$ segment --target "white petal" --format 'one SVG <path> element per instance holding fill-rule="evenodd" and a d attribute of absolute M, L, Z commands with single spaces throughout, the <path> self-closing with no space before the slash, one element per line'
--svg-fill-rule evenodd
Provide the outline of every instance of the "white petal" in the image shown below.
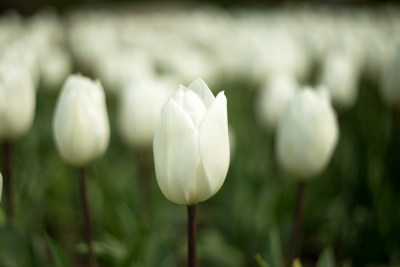
<path fill-rule="evenodd" d="M 206 112 L 206 108 L 200 98 L 192 91 L 189 90 L 185 92 L 183 99 L 182 106 L 183 108 L 192 120 L 197 129 L 203 117 Z"/>
<path fill-rule="evenodd" d="M 208 196 L 210 197 L 218 191 L 222 185 L 225 179 L 228 170 L 230 157 L 229 146 L 228 124 L 227 119 L 227 101 L 223 92 L 220 92 L 211 106 L 205 115 L 199 129 L 199 140 L 200 156 L 201 160 L 204 165 L 204 169 L 210 183 L 212 194 Z"/>
<path fill-rule="evenodd" d="M 185 86 L 181 85 L 180 85 L 176 92 L 172 95 L 172 98 L 181 106 L 182 106 L 184 94 L 186 93 L 184 92 L 188 90 L 187 89 Z"/>
<path fill-rule="evenodd" d="M 196 198 L 191 191 L 192 185 L 195 180 L 200 161 L 198 145 L 198 132 L 191 120 L 184 110 L 179 105 L 172 97 L 161 110 L 161 115 L 154 139 L 153 147 L 154 153 L 157 181 L 161 190 L 167 199 L 178 204 L 191 204 L 191 198 Z"/>
<path fill-rule="evenodd" d="M 200 98 L 206 107 L 208 109 L 215 99 L 214 95 L 213 94 L 206 84 L 202 79 L 198 79 L 194 81 L 189 85 L 189 89 L 190 89 L 196 93 Z"/>

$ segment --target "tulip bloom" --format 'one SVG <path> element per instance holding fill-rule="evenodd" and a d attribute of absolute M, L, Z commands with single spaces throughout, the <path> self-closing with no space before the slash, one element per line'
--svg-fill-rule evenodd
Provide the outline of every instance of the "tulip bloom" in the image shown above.
<path fill-rule="evenodd" d="M 338 107 L 344 109 L 352 107 L 355 103 L 358 95 L 359 75 L 360 71 L 359 68 L 359 64 L 354 57 L 345 52 L 335 51 L 331 51 L 326 57 L 323 63 L 322 70 L 319 78 L 319 82 L 327 87 L 330 93 L 333 103 Z"/>
<path fill-rule="evenodd" d="M 59 152 L 63 159 L 69 163 L 76 166 L 83 166 L 92 160 L 102 155 L 107 148 L 109 142 L 110 130 L 104 91 L 99 81 L 94 81 L 80 75 L 71 75 L 65 82 L 57 103 L 53 123 L 53 128 L 56 144 Z"/>
<path fill-rule="evenodd" d="M 181 85 L 174 95 L 167 102 L 162 109 L 153 143 L 153 147 L 157 180 L 159 186 L 165 197 L 174 203 L 192 205 L 210 198 L 219 191 L 225 179 L 228 170 L 230 158 L 227 113 L 227 99 L 222 91 L 215 97 L 203 80 L 198 79 L 187 87 Z"/>
<path fill-rule="evenodd" d="M 304 180 L 317 175 L 323 171 L 328 164 L 337 143 L 338 135 L 338 129 L 336 115 L 330 103 L 328 95 L 324 91 L 318 92 L 307 88 L 296 93 L 289 105 L 279 125 L 277 135 L 277 153 L 278 161 L 283 168 L 297 177 Z"/>
<path fill-rule="evenodd" d="M 0 68 L 0 139 L 5 140 L 14 140 L 27 132 L 30 128 L 34 119 L 36 100 L 36 93 L 33 81 L 29 71 L 23 64 L 18 64 L 11 61 L 6 61 L 1 63 Z"/>
<path fill-rule="evenodd" d="M 270 130 L 275 130 L 278 124 L 281 117 L 285 110 L 287 105 L 292 97 L 295 93 L 298 87 L 297 82 L 293 75 L 286 73 L 278 73 L 267 80 L 256 100 L 256 115 L 261 125 Z"/>
<path fill-rule="evenodd" d="M 119 102 L 118 124 L 121 136 L 126 143 L 132 148 L 139 147 L 151 147 L 160 113 L 162 107 L 167 100 L 171 93 L 161 81 L 155 81 L 151 78 L 143 78 L 141 80 L 136 79 L 127 84 L 127 85 L 121 92 Z"/>

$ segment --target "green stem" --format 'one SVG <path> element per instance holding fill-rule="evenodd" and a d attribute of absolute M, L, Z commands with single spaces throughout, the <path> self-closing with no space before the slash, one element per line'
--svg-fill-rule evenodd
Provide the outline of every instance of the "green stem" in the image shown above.
<path fill-rule="evenodd" d="M 12 145 L 13 144 L 8 141 L 4 141 L 3 147 L 4 159 L 4 181 L 6 200 L 6 212 L 8 221 L 11 222 L 13 221 L 14 213 L 14 197 L 13 182 L 12 161 Z"/>

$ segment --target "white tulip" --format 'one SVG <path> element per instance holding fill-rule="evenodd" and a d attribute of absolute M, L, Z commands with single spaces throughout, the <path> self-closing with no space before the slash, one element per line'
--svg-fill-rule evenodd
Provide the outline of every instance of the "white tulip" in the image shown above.
<path fill-rule="evenodd" d="M 197 79 L 188 87 L 180 86 L 176 93 L 171 97 L 162 109 L 153 144 L 156 174 L 158 184 L 165 197 L 174 203 L 191 205 L 206 200 L 218 192 L 224 181 L 228 170 L 230 157 L 227 115 L 227 99 L 222 91 L 215 97 L 202 79 Z"/>
<path fill-rule="evenodd" d="M 396 52 L 391 59 L 387 64 L 383 70 L 381 77 L 381 81 L 380 92 L 382 97 L 384 101 L 388 106 L 393 107 L 400 108 L 400 46 L 396 51 Z"/>
<path fill-rule="evenodd" d="M 69 55 L 66 51 L 61 48 L 57 47 L 53 47 L 48 49 L 46 53 L 40 59 L 40 67 L 41 81 L 43 85 L 44 85 L 46 89 L 55 90 L 59 88 L 72 69 L 72 64 L 71 59 Z"/>
<path fill-rule="evenodd" d="M 274 130 L 276 127 L 290 100 L 295 93 L 298 87 L 297 82 L 293 76 L 285 73 L 281 73 L 271 77 L 265 84 L 261 90 L 260 95 L 257 97 L 255 106 L 256 110 L 256 115 L 261 125 L 268 129 Z"/>
<path fill-rule="evenodd" d="M 34 47 L 30 45 L 27 41 L 23 41 L 19 42 L 14 42 L 7 45 L 2 52 L 1 57 L 2 62 L 7 62 L 7 64 L 12 64 L 17 61 L 19 65 L 24 65 L 28 70 L 31 76 L 33 83 L 34 88 L 37 90 L 38 88 L 40 77 L 40 73 L 39 73 L 37 53 L 34 49 Z"/>
<path fill-rule="evenodd" d="M 25 65 L 10 61 L 0 62 L 0 139 L 6 139 L 8 140 L 15 139 L 26 133 L 30 128 L 34 119 L 36 99 L 36 93 L 33 81 L 29 71 Z"/>
<path fill-rule="evenodd" d="M 311 178 L 321 173 L 329 163 L 338 139 L 338 128 L 336 115 L 329 101 L 327 91 L 315 91 L 309 88 L 297 92 L 290 102 L 278 126 L 276 147 L 278 163 L 287 171 L 302 180 Z"/>
<path fill-rule="evenodd" d="M 357 61 L 347 53 L 338 51 L 331 51 L 326 57 L 322 69 L 319 82 L 327 87 L 332 98 L 332 102 L 337 106 L 341 108 L 348 108 L 354 105 L 358 94 L 359 72 L 360 72 Z"/>
<path fill-rule="evenodd" d="M 103 154 L 107 148 L 110 135 L 110 130 L 104 91 L 99 81 L 94 81 L 80 75 L 70 75 L 64 84 L 57 103 L 53 121 L 53 131 L 57 148 L 63 159 L 69 163 L 76 166 L 82 166 Z"/>
<path fill-rule="evenodd" d="M 158 120 L 162 106 L 164 105 L 171 93 L 165 84 L 160 81 L 156 81 L 150 78 L 142 78 L 139 80 L 132 80 L 121 92 L 119 102 L 118 124 L 121 136 L 128 145 L 133 148 L 143 146 L 151 146 L 156 129 Z"/>

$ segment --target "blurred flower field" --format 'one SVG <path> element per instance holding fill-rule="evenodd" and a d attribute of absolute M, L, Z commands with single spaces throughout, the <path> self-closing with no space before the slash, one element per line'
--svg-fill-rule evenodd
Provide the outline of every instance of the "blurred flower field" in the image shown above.
<path fill-rule="evenodd" d="M 36 90 L 36 109 L 32 125 L 27 132 L 13 140 L 13 165 L 15 184 L 15 213 L 13 223 L 6 221 L 6 198 L 3 191 L 0 207 L 0 266 L 87 266 L 83 217 L 81 213 L 78 172 L 60 159 L 53 137 L 53 116 L 59 92 L 67 75 L 78 72 L 100 81 L 104 87 L 111 130 L 110 144 L 105 154 L 88 166 L 90 204 L 94 228 L 95 252 L 101 266 L 186 266 L 186 209 L 168 201 L 160 191 L 155 177 L 151 134 L 157 120 L 152 114 L 133 117 L 120 115 L 133 106 L 135 111 L 157 109 L 181 84 L 186 85 L 199 77 L 205 80 L 215 95 L 224 89 L 227 100 L 231 155 L 229 171 L 221 190 L 210 199 L 198 205 L 198 266 L 288 266 L 297 188 L 297 180 L 280 166 L 276 157 L 276 129 L 283 107 L 274 107 L 291 100 L 276 100 L 269 103 L 274 113 L 263 122 L 261 95 L 271 84 L 294 87 L 296 91 L 307 85 L 314 87 L 325 86 L 335 107 L 339 132 L 337 144 L 326 169 L 306 183 L 300 261 L 303 266 L 400 266 L 400 131 L 399 126 L 400 88 L 400 9 L 392 6 L 375 8 L 280 8 L 265 10 L 240 9 L 224 10 L 213 7 L 157 10 L 114 9 L 83 9 L 60 15 L 46 10 L 26 19 L 12 12 L 0 16 L 0 71 L 8 66 L 9 62 L 17 62 L 28 69 Z M 276 77 L 290 77 L 282 83 L 272 83 Z M 3 71 L 0 75 L 0 89 L 5 79 Z M 145 96 L 135 89 L 145 90 L 150 90 Z"/>

